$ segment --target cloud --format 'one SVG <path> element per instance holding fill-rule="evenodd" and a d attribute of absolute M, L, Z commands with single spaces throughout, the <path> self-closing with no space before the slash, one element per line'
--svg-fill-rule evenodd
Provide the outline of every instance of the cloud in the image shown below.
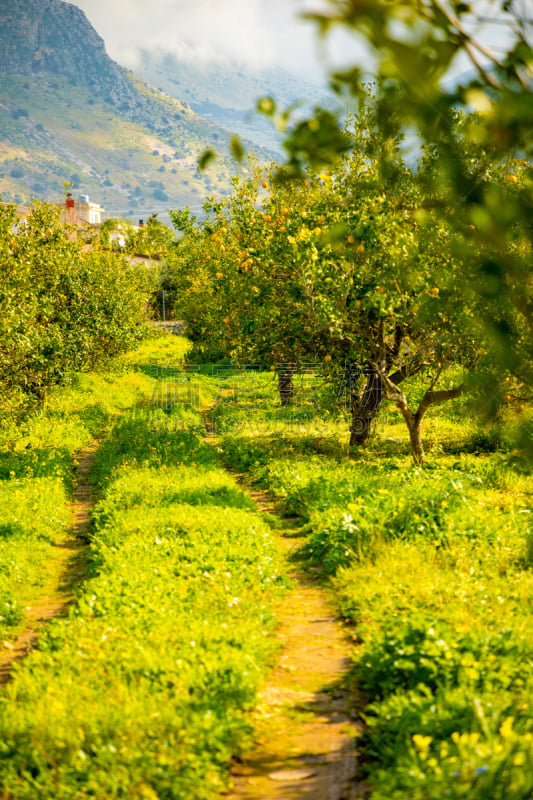
<path fill-rule="evenodd" d="M 359 63 L 371 68 L 375 60 L 360 39 L 338 30 L 328 37 L 327 45 L 319 49 L 314 24 L 300 20 L 298 15 L 305 10 L 319 10 L 328 0 L 67 0 L 83 10 L 100 35 L 104 38 L 109 54 L 120 63 L 134 69 L 140 49 L 161 49 L 198 64 L 234 62 L 253 69 L 281 66 L 303 77 L 323 80 L 331 67 Z M 509 31 L 502 24 L 472 25 L 485 44 L 508 47 Z M 500 5 L 500 0 L 476 0 L 476 15 L 498 17 L 495 11 Z M 464 57 L 459 57 L 453 65 L 452 74 L 467 68 L 472 64 Z"/>
<path fill-rule="evenodd" d="M 254 68 L 283 66 L 299 73 L 316 73 L 320 71 L 315 43 L 313 26 L 298 19 L 299 12 L 304 8 L 306 0 L 112 0 L 75 0 L 74 4 L 85 12 L 89 20 L 104 39 L 110 55 L 127 66 L 135 67 L 135 55 L 139 48 L 166 50 L 190 60 L 216 62 L 232 61 Z"/>

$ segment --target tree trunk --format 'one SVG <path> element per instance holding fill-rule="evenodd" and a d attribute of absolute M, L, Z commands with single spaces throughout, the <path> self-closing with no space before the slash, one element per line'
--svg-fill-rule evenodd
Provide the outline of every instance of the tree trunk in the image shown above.
<path fill-rule="evenodd" d="M 293 377 L 295 370 L 295 364 L 282 364 L 278 369 L 278 388 L 281 406 L 285 407 L 291 404 L 293 399 L 294 391 Z"/>
<path fill-rule="evenodd" d="M 359 446 L 365 446 L 369 441 L 372 423 L 380 408 L 384 395 L 383 383 L 377 371 L 373 370 L 368 374 L 366 385 L 361 395 L 357 392 L 350 379 L 351 412 L 350 437 L 350 447 Z"/>
<path fill-rule="evenodd" d="M 404 418 L 407 424 L 410 440 L 411 449 L 413 460 L 416 465 L 420 465 L 424 463 L 425 455 L 421 434 L 422 426 L 422 418 L 415 414 L 409 418 L 404 415 Z"/>
<path fill-rule="evenodd" d="M 379 411 L 386 395 L 385 387 L 381 376 L 376 369 L 371 369 L 368 373 L 367 381 L 362 394 L 357 393 L 356 382 L 353 375 L 349 376 L 350 385 L 351 407 L 350 447 L 367 445 L 370 437 L 372 423 Z M 403 380 L 419 371 L 419 366 L 408 371 L 404 368 L 398 370 L 390 376 L 389 380 L 396 385 L 400 384 Z"/>
<path fill-rule="evenodd" d="M 425 456 L 421 435 L 422 422 L 427 411 L 431 405 L 452 400 L 462 395 L 464 390 L 463 384 L 452 389 L 436 391 L 434 389 L 442 371 L 442 366 L 437 372 L 436 376 L 420 402 L 416 413 L 410 409 L 405 395 L 389 377 L 382 375 L 383 387 L 385 395 L 389 400 L 395 402 L 405 420 L 409 433 L 412 456 L 416 465 L 424 464 Z"/>

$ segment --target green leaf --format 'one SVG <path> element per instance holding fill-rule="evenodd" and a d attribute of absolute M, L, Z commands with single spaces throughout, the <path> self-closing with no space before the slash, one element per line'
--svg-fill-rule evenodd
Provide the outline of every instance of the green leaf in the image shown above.
<path fill-rule="evenodd" d="M 211 149 L 209 148 L 203 152 L 198 161 L 198 166 L 200 171 L 204 171 L 207 167 L 216 157 L 216 153 Z"/>
<path fill-rule="evenodd" d="M 257 101 L 256 111 L 272 118 L 276 111 L 276 104 L 273 98 L 268 96 L 261 98 Z"/>
<path fill-rule="evenodd" d="M 239 162 L 243 160 L 245 153 L 243 146 L 240 139 L 237 135 L 232 135 L 230 142 L 230 146 L 231 152 L 234 158 Z"/>

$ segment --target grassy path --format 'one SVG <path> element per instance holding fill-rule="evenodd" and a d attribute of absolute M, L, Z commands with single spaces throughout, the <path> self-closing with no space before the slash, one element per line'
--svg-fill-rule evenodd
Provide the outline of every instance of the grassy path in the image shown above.
<path fill-rule="evenodd" d="M 40 630 L 53 619 L 64 614 L 74 599 L 74 588 L 85 578 L 87 563 L 87 547 L 86 540 L 89 523 L 89 511 L 94 503 L 93 488 L 87 480 L 100 440 L 94 439 L 76 454 L 75 461 L 77 465 L 74 487 L 72 493 L 72 527 L 62 541 L 51 545 L 52 553 L 45 567 L 46 577 L 39 594 L 25 609 L 26 626 L 14 642 L 3 642 L 3 651 L 0 657 L 0 687 L 9 681 L 14 665 L 24 659 L 34 647 L 38 639 Z"/>
<path fill-rule="evenodd" d="M 298 540 L 297 519 L 280 520 L 278 509 L 267 493 L 243 484 L 243 476 L 231 472 L 263 513 L 269 514 L 278 533 L 278 542 L 286 561 L 285 570 L 292 584 L 276 611 L 279 626 L 277 636 L 282 647 L 277 665 L 259 694 L 259 704 L 253 718 L 256 732 L 255 748 L 244 754 L 232 770 L 233 786 L 227 800 L 353 800 L 364 795 L 365 786 L 357 782 L 356 738 L 360 730 L 353 717 L 353 697 L 344 681 L 351 666 L 352 644 L 345 629 L 333 615 L 332 606 L 315 571 L 296 568 L 290 559 Z"/>

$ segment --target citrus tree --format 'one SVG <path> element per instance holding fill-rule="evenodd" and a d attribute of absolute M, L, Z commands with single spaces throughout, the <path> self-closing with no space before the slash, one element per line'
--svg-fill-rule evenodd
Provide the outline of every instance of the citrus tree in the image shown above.
<path fill-rule="evenodd" d="M 268 175 L 252 165 L 252 177 L 234 179 L 234 193 L 220 203 L 206 203 L 207 216 L 201 223 L 185 211 L 171 213 L 175 225 L 183 234 L 178 249 L 179 257 L 176 293 L 180 295 L 178 306 L 199 349 L 205 357 L 228 357 L 241 362 L 257 362 L 277 367 L 281 402 L 286 405 L 292 397 L 292 377 L 301 361 L 316 357 L 316 343 L 311 314 L 301 282 L 301 269 L 289 243 L 297 233 L 304 250 L 312 248 L 307 205 L 285 196 L 281 189 L 270 193 Z M 299 258 L 300 265 L 305 262 L 305 252 Z"/>
<path fill-rule="evenodd" d="M 150 288 L 150 278 L 146 271 L 130 266 L 122 257 L 102 251 L 97 242 L 88 247 L 72 238 L 71 232 L 59 223 L 59 210 L 44 203 L 35 202 L 27 225 L 18 225 L 13 206 L 0 206 L 0 241 L 1 263 L 0 300 L 3 312 L 0 321 L 0 383 L 5 404 L 17 406 L 29 399 L 42 399 L 47 387 L 62 380 L 69 371 L 94 368 L 129 348 L 145 334 L 145 307 Z"/>
<path fill-rule="evenodd" d="M 459 252 L 463 263 L 468 265 L 462 283 L 465 294 L 478 294 L 476 310 L 486 329 L 494 369 L 485 378 L 494 397 L 500 392 L 498 374 L 511 369 L 519 379 L 531 383 L 533 355 L 533 291 L 531 273 L 533 178 L 531 159 L 533 148 L 533 50 L 531 42 L 532 20 L 526 5 L 518 0 L 489 0 L 483 3 L 436 0 L 418 3 L 407 0 L 327 0 L 308 14 L 324 38 L 337 28 L 350 32 L 365 49 L 355 46 L 353 60 L 344 71 L 330 71 L 330 85 L 342 97 L 360 98 L 364 91 L 365 68 L 369 60 L 373 65 L 371 79 L 378 89 L 378 126 L 387 138 L 392 120 L 434 153 L 439 163 L 427 174 L 426 203 L 455 233 L 447 239 L 452 258 Z M 282 172 L 301 179 L 307 165 L 328 164 L 347 150 L 341 123 L 336 125 L 332 116 L 319 108 L 311 118 L 294 124 L 284 142 L 289 156 Z M 456 115 L 461 108 L 468 115 L 463 139 L 485 150 L 486 171 L 472 169 L 468 149 L 457 144 Z M 499 42 L 497 55 L 483 44 L 478 33 L 490 25 Z M 449 72 L 461 57 L 469 68 L 455 83 L 449 79 Z M 510 196 L 506 185 L 491 179 L 492 170 L 506 171 L 506 181 L 519 189 Z M 267 113 L 276 115 L 272 101 L 258 105 Z M 385 162 L 389 151 L 382 151 Z"/>
<path fill-rule="evenodd" d="M 326 372 L 342 373 L 350 388 L 352 445 L 367 443 L 372 422 L 385 396 L 397 403 L 408 427 L 415 461 L 424 461 L 421 425 L 430 405 L 457 397 L 465 388 L 464 380 L 450 385 L 450 369 L 467 374 L 488 363 L 490 338 L 482 320 L 485 300 L 475 282 L 488 245 L 462 248 L 463 229 L 440 213 L 443 192 L 437 177 L 442 167 L 431 146 L 422 151 L 417 168 L 407 166 L 402 155 L 401 125 L 393 115 L 388 116 L 386 131 L 381 119 L 383 108 L 379 95 L 365 98 L 343 135 L 352 146 L 333 167 L 318 173 L 310 168 L 298 184 L 281 181 L 276 167 L 245 182 L 238 180 L 232 197 L 210 207 L 207 219 L 201 225 L 186 215 L 174 218 L 185 235 L 181 244 L 189 282 L 183 293 L 197 336 L 230 357 L 285 362 L 285 369 L 279 371 L 281 402 L 290 402 L 293 367 L 300 360 L 320 358 Z M 475 121 L 455 113 L 449 133 L 475 180 L 480 174 L 497 196 L 513 202 L 519 189 L 508 177 L 516 163 L 493 166 L 482 143 L 474 146 L 465 133 Z M 427 388 L 417 409 L 411 409 L 400 386 L 404 379 L 418 373 L 427 374 Z M 505 246 L 506 258 L 522 258 L 520 239 L 512 228 Z M 462 226 L 473 230 L 468 219 Z"/>

